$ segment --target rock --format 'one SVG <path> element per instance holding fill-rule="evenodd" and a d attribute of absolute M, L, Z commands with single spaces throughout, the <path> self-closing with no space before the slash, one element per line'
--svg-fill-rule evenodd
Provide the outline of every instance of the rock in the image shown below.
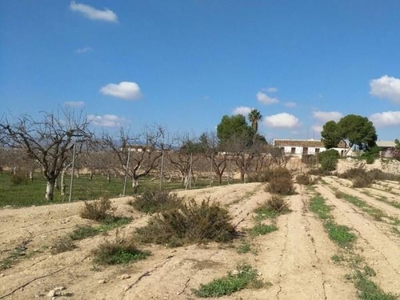
<path fill-rule="evenodd" d="M 97 282 L 101 284 L 107 283 L 107 280 L 106 279 L 102 279 Z"/>
<path fill-rule="evenodd" d="M 50 297 L 54 297 L 56 293 L 54 290 L 52 290 L 48 292 L 47 296 Z"/>
<path fill-rule="evenodd" d="M 235 269 L 236 270 L 233 270 L 231 274 L 234 275 L 234 276 L 239 274 L 239 271 Z"/>
<path fill-rule="evenodd" d="M 121 276 L 122 281 L 123 280 L 131 278 L 132 277 L 128 274 L 125 274 Z"/>

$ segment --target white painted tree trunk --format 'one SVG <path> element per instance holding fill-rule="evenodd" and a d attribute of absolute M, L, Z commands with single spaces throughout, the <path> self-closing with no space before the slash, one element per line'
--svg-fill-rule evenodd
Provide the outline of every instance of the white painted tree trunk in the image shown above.
<path fill-rule="evenodd" d="M 139 184 L 139 180 L 134 178 L 132 180 L 132 187 L 133 189 L 137 188 Z"/>
<path fill-rule="evenodd" d="M 61 189 L 61 195 L 65 195 L 66 184 L 65 183 L 65 173 L 66 169 L 64 169 L 61 173 L 60 183 Z"/>
<path fill-rule="evenodd" d="M 47 181 L 46 191 L 45 198 L 48 201 L 52 201 L 54 196 L 54 189 L 55 181 Z"/>

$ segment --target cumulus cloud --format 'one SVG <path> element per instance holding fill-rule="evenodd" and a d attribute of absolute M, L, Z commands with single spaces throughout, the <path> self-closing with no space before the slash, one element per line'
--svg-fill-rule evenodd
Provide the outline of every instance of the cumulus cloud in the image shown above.
<path fill-rule="evenodd" d="M 339 112 L 334 111 L 328 112 L 318 111 L 314 111 L 313 113 L 313 117 L 319 121 L 325 123 L 329 121 L 333 120 L 336 122 L 340 120 L 343 116 L 343 114 Z"/>
<path fill-rule="evenodd" d="M 385 75 L 380 78 L 371 80 L 369 83 L 370 87 L 370 94 L 379 98 L 383 99 L 387 99 L 395 103 L 400 104 L 400 79 L 394 77 L 390 77 L 386 75 Z"/>
<path fill-rule="evenodd" d="M 71 107 L 75 107 L 80 108 L 78 107 L 82 107 L 86 104 L 82 101 L 68 101 L 63 103 L 66 104 L 64 105 Z"/>
<path fill-rule="evenodd" d="M 140 88 L 138 84 L 134 82 L 121 82 L 118 84 L 110 83 L 101 88 L 100 91 L 102 94 L 119 98 L 127 100 L 133 100 L 141 98 L 142 94 Z"/>
<path fill-rule="evenodd" d="M 77 49 L 76 48 L 75 53 L 80 54 L 81 54 L 94 51 L 94 49 L 90 47 L 84 47 L 82 48 Z"/>
<path fill-rule="evenodd" d="M 286 113 L 281 113 L 277 114 L 265 117 L 263 124 L 268 127 L 277 128 L 294 128 L 299 126 L 300 122 L 298 118 L 290 114 Z"/>
<path fill-rule="evenodd" d="M 126 120 L 127 119 L 116 116 L 116 115 L 107 114 L 105 115 L 89 115 L 87 116 L 87 120 L 91 122 L 91 124 L 96 125 L 94 126 L 109 127 L 119 127 L 123 125 L 126 121 Z"/>
<path fill-rule="evenodd" d="M 369 118 L 374 124 L 375 126 L 380 127 L 395 126 L 399 126 L 400 124 L 400 111 L 387 111 L 389 112 L 376 113 L 371 115 Z"/>
<path fill-rule="evenodd" d="M 252 109 L 248 107 L 237 107 L 233 110 L 233 114 L 236 115 L 240 114 L 247 117 L 249 113 L 250 113 Z"/>
<path fill-rule="evenodd" d="M 297 104 L 294 102 L 286 102 L 285 105 L 286 107 L 291 108 L 296 107 Z"/>
<path fill-rule="evenodd" d="M 260 91 L 256 95 L 257 100 L 261 103 L 268 105 L 272 104 L 277 103 L 279 102 L 278 98 L 273 98 L 269 96 L 265 93 Z"/>
<path fill-rule="evenodd" d="M 109 22 L 118 22 L 118 18 L 116 14 L 112 11 L 106 8 L 102 10 L 97 9 L 91 6 L 84 4 L 74 2 L 76 1 L 71 1 L 70 5 L 70 9 L 77 12 L 81 14 L 85 17 L 92 20 L 97 20 Z"/>

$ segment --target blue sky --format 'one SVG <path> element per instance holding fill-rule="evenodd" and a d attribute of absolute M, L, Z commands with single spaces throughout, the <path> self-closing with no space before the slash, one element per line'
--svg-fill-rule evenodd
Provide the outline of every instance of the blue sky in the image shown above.
<path fill-rule="evenodd" d="M 380 140 L 392 140 L 400 137 L 400 2 L 396 0 L 375 1 L 365 0 L 305 1 L 209 0 L 83 1 L 41 0 L 0 0 L 0 116 L 6 116 L 10 119 L 25 113 L 39 119 L 41 111 L 53 112 L 64 106 L 83 112 L 92 120 L 93 129 L 116 131 L 122 126 L 138 133 L 146 125 L 163 125 L 171 132 L 200 134 L 205 131 L 214 131 L 222 116 L 240 113 L 247 114 L 252 107 L 257 109 L 264 115 L 258 129 L 269 140 L 276 138 L 320 138 L 320 128 L 327 120 L 337 120 L 348 114 L 358 114 L 369 118 L 374 122 Z"/>

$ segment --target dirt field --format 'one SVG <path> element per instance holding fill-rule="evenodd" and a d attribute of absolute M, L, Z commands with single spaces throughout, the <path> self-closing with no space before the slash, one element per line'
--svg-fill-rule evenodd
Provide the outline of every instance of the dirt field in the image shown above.
<path fill-rule="evenodd" d="M 395 207 L 392 202 L 400 204 L 398 183 L 390 182 L 380 183 L 369 189 L 352 189 L 350 183 L 334 177 L 328 177 L 313 190 L 297 185 L 297 194 L 287 197 L 293 212 L 277 217 L 276 222 L 278 230 L 269 234 L 253 238 L 245 237 L 254 250 L 244 254 L 237 254 L 237 248 L 241 243 L 240 239 L 229 245 L 212 244 L 173 248 L 158 246 L 140 246 L 153 254 L 147 259 L 126 265 L 104 267 L 93 264 L 91 251 L 105 240 L 115 238 L 114 231 L 78 242 L 76 249 L 55 255 L 51 255 L 51 248 L 59 238 L 73 231 L 78 224 L 95 224 L 78 216 L 83 203 L 0 210 L 0 259 L 4 260 L 24 241 L 28 241 L 25 246 L 25 255 L 9 268 L 0 271 L 0 299 L 51 299 L 49 292 L 57 287 L 64 287 L 64 296 L 58 296 L 54 299 L 196 299 L 191 290 L 235 269 L 238 263 L 247 262 L 258 270 L 261 278 L 272 285 L 258 290 L 246 289 L 220 299 L 358 299 L 358 291 L 348 276 L 352 271 L 350 265 L 334 263 L 331 257 L 344 251 L 330 240 L 320 219 L 309 211 L 309 202 L 316 192 L 321 194 L 332 208 L 332 214 L 337 223 L 351 228 L 358 238 L 352 254 L 362 258 L 377 274 L 371 279 L 387 293 L 400 294 L 400 235 L 392 228 L 399 228 L 394 219 L 400 219 L 400 209 Z M 249 183 L 189 191 L 181 191 L 178 195 L 201 200 L 208 196 L 226 207 L 241 231 L 254 225 L 253 210 L 269 197 L 261 183 Z M 126 203 L 130 198 L 112 199 L 118 215 L 133 217 L 133 221 L 119 230 L 120 235 L 129 237 L 136 228 L 145 225 L 150 216 L 139 213 Z M 378 208 L 391 218 L 376 219 L 357 206 L 335 196 L 336 189 L 358 197 L 373 207 Z"/>

